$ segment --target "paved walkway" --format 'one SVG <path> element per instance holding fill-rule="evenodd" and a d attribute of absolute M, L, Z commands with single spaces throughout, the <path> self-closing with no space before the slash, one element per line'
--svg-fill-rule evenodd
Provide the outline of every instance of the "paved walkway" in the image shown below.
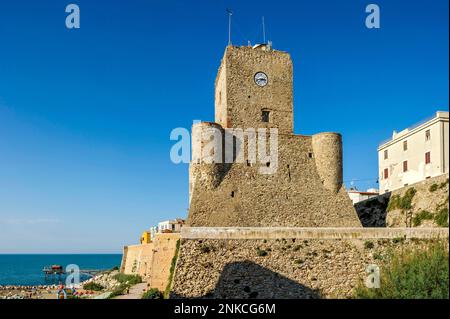
<path fill-rule="evenodd" d="M 115 299 L 141 299 L 143 292 L 146 291 L 147 285 L 147 283 L 140 283 L 130 287 L 129 292 L 129 293 L 125 295 L 121 295 L 114 298 Z"/>

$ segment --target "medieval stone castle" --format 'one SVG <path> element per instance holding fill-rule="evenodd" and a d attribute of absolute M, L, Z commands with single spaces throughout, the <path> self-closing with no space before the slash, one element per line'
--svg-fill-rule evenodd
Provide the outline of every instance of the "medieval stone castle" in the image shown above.
<path fill-rule="evenodd" d="M 170 298 L 349 298 L 367 276 L 367 267 L 380 264 L 379 256 L 413 247 L 425 247 L 428 240 L 439 238 L 448 242 L 448 228 L 412 228 L 401 223 L 393 223 L 395 228 L 386 227 L 386 211 L 391 195 L 373 199 L 361 212 L 356 212 L 343 186 L 343 160 L 341 135 L 337 133 L 321 133 L 311 136 L 295 135 L 293 129 L 293 66 L 289 53 L 273 50 L 268 44 L 252 47 L 227 46 L 215 83 L 215 122 L 195 123 L 192 129 L 192 156 L 189 185 L 190 205 L 188 219 L 180 234 L 159 234 L 152 243 L 125 247 L 122 265 L 123 271 L 142 275 L 150 286 L 165 291 Z M 435 204 L 448 207 L 448 196 L 443 204 L 448 190 L 448 175 L 397 190 L 392 196 L 399 198 L 414 189 L 418 194 L 410 203 L 418 209 L 435 209 Z M 251 138 L 251 132 L 269 131 L 270 146 L 265 135 L 262 144 L 258 141 L 257 150 L 275 148 L 276 157 L 271 156 L 255 159 L 255 145 Z M 432 182 L 443 186 L 433 194 L 428 191 Z M 384 213 L 374 221 L 372 212 L 375 208 Z M 402 218 L 405 212 L 398 212 L 398 219 Z"/>
<path fill-rule="evenodd" d="M 293 119 L 293 65 L 289 53 L 277 51 L 266 45 L 252 47 L 227 47 L 218 72 L 215 84 L 215 123 L 205 122 L 194 125 L 192 131 L 192 150 L 195 160 L 190 163 L 190 209 L 187 223 L 191 226 L 296 226 L 300 227 L 331 226 L 360 226 L 360 222 L 342 183 L 342 139 L 339 133 L 321 133 L 311 136 L 295 135 Z M 218 140 L 214 150 L 221 153 L 222 159 L 213 163 L 206 161 L 204 157 L 210 157 L 201 150 L 209 140 L 206 132 L 212 128 L 223 133 L 223 137 L 233 133 L 233 129 L 278 129 L 278 166 L 273 174 L 260 174 L 258 164 L 248 160 L 248 154 L 242 154 L 246 160 L 242 163 L 226 163 L 223 140 Z M 237 152 L 250 151 L 252 146 L 244 139 Z M 272 165 L 268 162 L 261 164 Z"/>

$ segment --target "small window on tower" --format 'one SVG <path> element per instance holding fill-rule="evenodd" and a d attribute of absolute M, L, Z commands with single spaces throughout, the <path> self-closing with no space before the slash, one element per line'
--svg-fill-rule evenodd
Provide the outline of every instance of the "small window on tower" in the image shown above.
<path fill-rule="evenodd" d="M 270 119 L 270 111 L 266 110 L 263 110 L 262 113 L 262 122 L 269 123 Z"/>
<path fill-rule="evenodd" d="M 407 151 L 408 147 L 408 142 L 405 140 L 403 143 L 403 150 L 406 151 Z"/>
<path fill-rule="evenodd" d="M 431 134 L 430 130 L 426 130 L 425 135 L 425 140 L 428 141 L 431 139 Z"/>

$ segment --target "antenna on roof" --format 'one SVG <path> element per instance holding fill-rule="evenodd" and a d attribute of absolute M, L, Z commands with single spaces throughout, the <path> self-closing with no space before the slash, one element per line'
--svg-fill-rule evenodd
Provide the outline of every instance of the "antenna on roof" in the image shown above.
<path fill-rule="evenodd" d="M 228 45 L 231 45 L 232 44 L 231 39 L 231 24 L 232 20 L 231 18 L 233 14 L 233 12 L 229 9 L 227 7 L 226 11 L 228 14 L 229 19 L 228 23 L 229 21 L 228 32 Z"/>
<path fill-rule="evenodd" d="M 262 19 L 262 23 L 263 35 L 263 44 L 266 44 L 266 40 L 265 25 L 265 19 L 263 15 Z"/>

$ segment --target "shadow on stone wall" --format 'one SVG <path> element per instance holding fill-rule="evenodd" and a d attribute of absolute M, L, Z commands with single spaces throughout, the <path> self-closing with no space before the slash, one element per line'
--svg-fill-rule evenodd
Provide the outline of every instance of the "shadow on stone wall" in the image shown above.
<path fill-rule="evenodd" d="M 354 206 L 363 227 L 386 227 L 387 206 L 388 206 L 391 195 L 391 192 L 389 192 L 384 194 L 355 204 Z"/>
<path fill-rule="evenodd" d="M 250 261 L 244 261 L 242 262 L 236 262 L 228 264 L 224 267 L 217 284 L 215 288 L 207 294 L 203 296 L 197 298 L 220 299 L 317 299 L 321 298 L 319 292 L 296 282 L 279 274 Z M 182 299 L 187 297 L 171 294 L 170 298 L 178 299 Z"/>

